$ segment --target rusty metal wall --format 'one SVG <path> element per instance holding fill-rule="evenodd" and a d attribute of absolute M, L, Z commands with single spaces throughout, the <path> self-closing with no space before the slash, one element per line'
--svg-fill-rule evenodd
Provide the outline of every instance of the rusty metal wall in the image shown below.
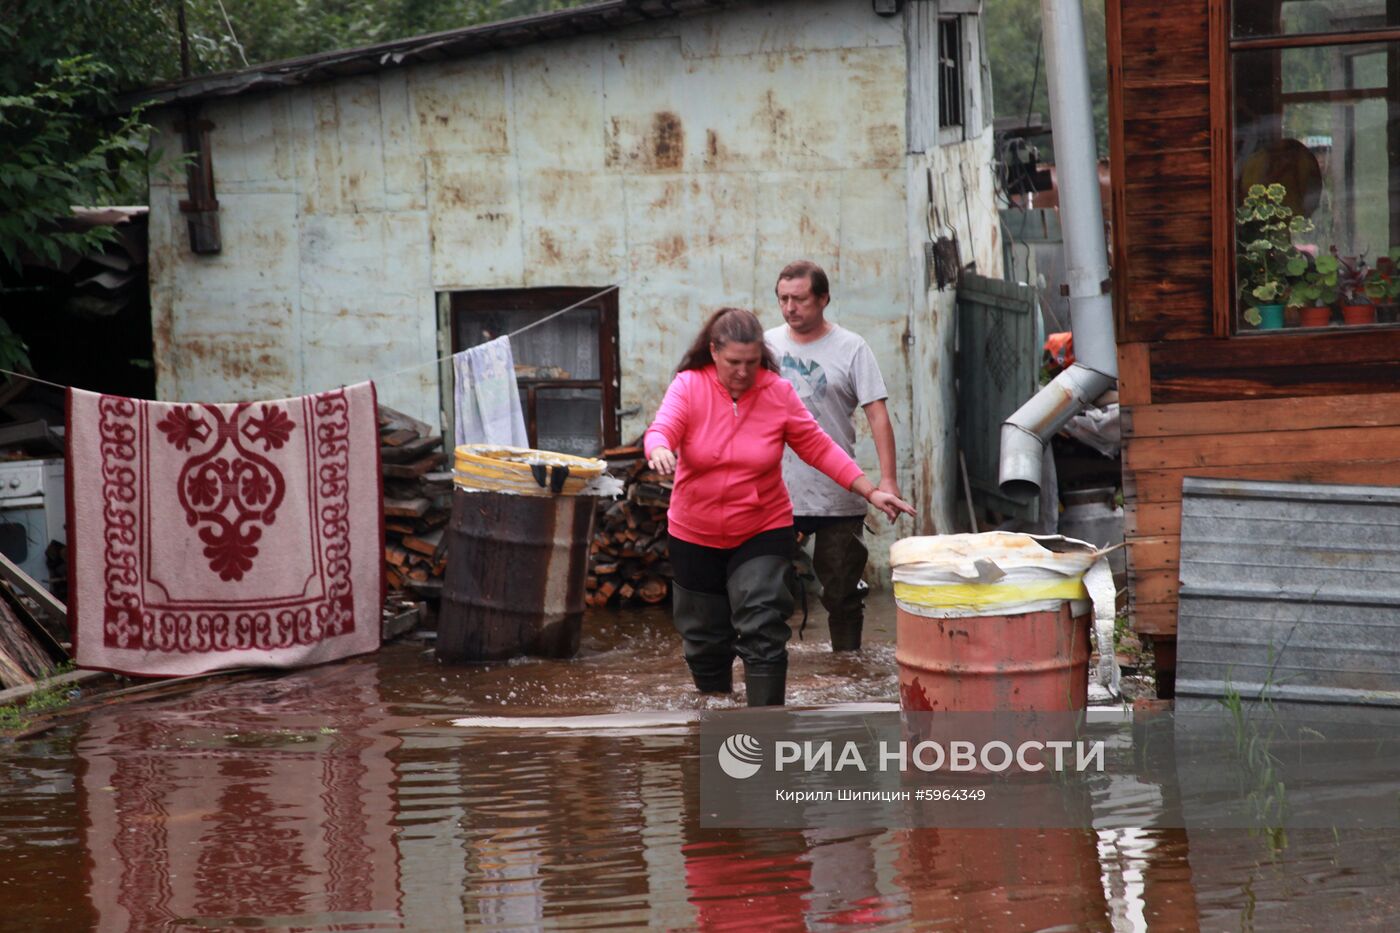
<path fill-rule="evenodd" d="M 906 51 L 902 18 L 879 18 L 863 0 L 745 4 L 723 13 L 662 21 L 468 58 L 207 103 L 225 250 L 211 257 L 190 253 L 177 203 L 184 196 L 182 177 L 152 174 L 152 294 L 159 396 L 165 399 L 235 399 L 295 394 L 374 377 L 385 402 L 430 422 L 439 421 L 439 368 L 430 365 L 398 372 L 438 356 L 437 293 L 457 290 L 619 284 L 622 437 L 638 436 L 661 399 L 675 363 L 707 312 L 726 303 L 753 307 L 768 324 L 780 323 L 772 283 L 781 265 L 798 256 L 822 262 L 833 278 L 832 318 L 866 337 L 886 373 L 906 490 L 923 498 L 923 532 L 952 514 L 950 305 L 923 285 L 923 183 L 914 206 L 908 180 L 929 164 L 949 174 L 950 213 L 960 218 L 984 273 L 1000 271 L 988 137 L 918 155 L 905 154 Z M 178 152 L 174 110 L 155 114 L 166 152 Z M 862 417 L 857 457 L 872 474 L 878 462 Z"/>
<path fill-rule="evenodd" d="M 1176 691 L 1178 698 L 1218 698 L 1233 690 L 1245 699 L 1256 698 L 1266 685 L 1271 699 L 1366 705 L 1400 706 L 1400 613 L 1400 490 L 1384 487 L 1189 479 L 1183 481 Z"/>

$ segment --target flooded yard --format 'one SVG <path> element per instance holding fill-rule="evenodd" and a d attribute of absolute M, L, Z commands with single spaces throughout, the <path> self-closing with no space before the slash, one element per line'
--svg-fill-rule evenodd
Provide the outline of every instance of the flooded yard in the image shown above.
<path fill-rule="evenodd" d="M 1050 930 L 1361 930 L 1392 928 L 1400 903 L 1400 834 L 1295 834 L 1280 852 L 1242 831 L 912 830 L 721 831 L 701 828 L 697 802 L 700 765 L 690 694 L 676 638 L 664 613 L 590 616 L 580 657 L 568 662 L 528 660 L 486 668 L 440 667 L 422 642 L 391 645 L 373 657 L 262 679 L 207 686 L 184 696 L 103 708 L 31 740 L 0 746 L 0 930 L 435 930 L 536 928 Z M 793 642 L 791 705 L 892 702 L 896 693 L 892 611 L 875 612 L 867 649 L 857 656 L 830 655 L 818 616 L 803 643 Z M 565 716 L 603 716 L 570 729 Z"/>

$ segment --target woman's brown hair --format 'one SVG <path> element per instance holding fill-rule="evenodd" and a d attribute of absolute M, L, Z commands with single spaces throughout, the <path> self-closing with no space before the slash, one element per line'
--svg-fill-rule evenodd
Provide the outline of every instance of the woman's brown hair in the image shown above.
<path fill-rule="evenodd" d="M 749 310 L 727 306 L 715 312 L 708 320 L 684 355 L 676 372 L 701 369 L 714 363 L 710 344 L 721 347 L 731 343 L 759 343 L 762 349 L 762 367 L 774 373 L 780 372 L 771 350 L 765 342 L 763 328 L 757 317 Z"/>

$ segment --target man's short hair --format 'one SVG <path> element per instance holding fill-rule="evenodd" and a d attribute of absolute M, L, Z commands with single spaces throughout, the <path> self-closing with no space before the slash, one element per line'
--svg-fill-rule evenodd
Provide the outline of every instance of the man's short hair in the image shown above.
<path fill-rule="evenodd" d="M 806 260 L 800 260 L 789 263 L 782 269 L 775 284 L 775 293 L 778 283 L 785 280 L 806 279 L 810 282 L 812 294 L 819 296 L 829 296 L 829 281 L 826 273 L 820 266 L 813 262 Z"/>

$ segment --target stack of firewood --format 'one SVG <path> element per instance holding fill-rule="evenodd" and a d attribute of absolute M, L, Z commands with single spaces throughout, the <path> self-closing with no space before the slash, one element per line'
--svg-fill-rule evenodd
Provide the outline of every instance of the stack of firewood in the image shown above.
<path fill-rule="evenodd" d="M 589 607 L 602 607 L 614 602 L 624 605 L 663 603 L 669 594 L 672 571 L 668 553 L 666 513 L 671 491 L 671 479 L 648 469 L 640 447 L 627 447 L 604 451 L 610 473 L 624 481 L 626 494 L 616 500 L 600 500 L 591 547 L 586 602 Z"/>
<path fill-rule="evenodd" d="M 379 412 L 382 469 L 384 478 L 385 542 L 386 576 L 390 590 L 412 590 L 422 597 L 440 596 L 446 560 L 444 537 L 451 510 L 452 473 L 443 469 L 445 456 L 441 440 L 429 425 L 382 405 Z"/>

